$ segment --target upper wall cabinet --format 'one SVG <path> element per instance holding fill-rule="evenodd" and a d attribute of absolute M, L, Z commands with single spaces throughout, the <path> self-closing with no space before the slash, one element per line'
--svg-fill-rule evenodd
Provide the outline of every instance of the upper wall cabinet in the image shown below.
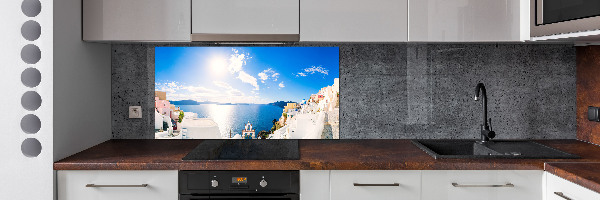
<path fill-rule="evenodd" d="M 409 41 L 424 42 L 474 42 L 497 41 L 524 41 L 530 39 L 530 31 L 529 0 L 411 0 L 409 3 Z"/>
<path fill-rule="evenodd" d="M 300 0 L 192 0 L 192 41 L 299 41 Z"/>
<path fill-rule="evenodd" d="M 83 40 L 88 41 L 190 41 L 191 26 L 190 23 L 191 15 L 190 0 L 83 0 Z"/>
<path fill-rule="evenodd" d="M 300 24 L 300 41 L 325 41 L 354 42 L 406 42 L 408 37 L 408 18 L 408 0 L 371 0 L 367 1 L 363 0 L 302 0 L 300 7 L 301 17 Z"/>

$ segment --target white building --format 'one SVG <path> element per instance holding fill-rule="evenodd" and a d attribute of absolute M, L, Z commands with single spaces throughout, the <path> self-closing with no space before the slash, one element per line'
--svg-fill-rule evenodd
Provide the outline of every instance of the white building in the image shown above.
<path fill-rule="evenodd" d="M 219 129 L 218 124 L 213 120 L 209 118 L 184 118 L 181 124 L 182 129 L 187 129 L 187 139 L 222 139 Z"/>

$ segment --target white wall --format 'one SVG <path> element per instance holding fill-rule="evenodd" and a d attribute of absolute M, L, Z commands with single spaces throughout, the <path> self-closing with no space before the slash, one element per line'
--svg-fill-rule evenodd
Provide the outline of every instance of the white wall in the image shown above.
<path fill-rule="evenodd" d="M 22 0 L 0 1 L 0 23 L 2 27 L 0 34 L 0 87 L 2 92 L 0 98 L 1 109 L 0 122 L 0 199 L 51 199 L 55 197 L 53 162 L 107 140 L 111 138 L 110 99 L 111 82 L 110 73 L 110 45 L 82 43 L 81 38 L 81 0 L 41 0 L 41 12 L 36 16 L 28 17 L 21 10 Z M 39 23 L 41 28 L 41 37 L 29 42 L 21 34 L 21 25 L 28 20 L 33 20 Z M 21 83 L 21 72 L 30 67 L 37 69 L 42 73 L 40 85 L 30 88 Z M 41 58 L 38 63 L 28 64 L 21 59 L 21 49 L 28 44 L 37 45 L 41 51 Z M 21 98 L 26 91 L 38 92 L 42 100 L 40 108 L 30 111 L 21 106 Z M 28 114 L 35 114 L 41 121 L 40 130 L 33 134 L 27 134 L 21 128 L 21 119 Z M 35 157 L 26 157 L 21 150 L 21 144 L 26 139 L 37 139 L 41 144 L 41 153 Z"/>
<path fill-rule="evenodd" d="M 0 4 L 0 55 L 0 106 L 2 111 L 0 118 L 0 199 L 4 200 L 19 199 L 34 199 L 41 200 L 52 199 L 53 195 L 53 114 L 53 78 L 52 73 L 53 53 L 52 48 L 53 42 L 52 1 L 41 0 L 41 11 L 37 16 L 27 17 L 21 10 L 22 0 L 2 0 Z M 28 20 L 33 20 L 39 23 L 41 27 L 41 37 L 33 41 L 26 40 L 21 34 L 21 25 Z M 21 74 L 28 66 L 38 69 L 42 76 L 40 84 L 32 88 L 26 87 L 21 81 Z M 40 130 L 34 134 L 27 134 L 20 128 L 20 121 L 26 114 L 33 114 L 39 117 L 41 123 Z M 21 58 L 20 54 L 23 47 L 29 44 L 37 45 L 41 51 L 41 59 L 36 64 L 26 64 Z M 36 91 L 42 98 L 41 106 L 33 111 L 28 111 L 21 106 L 21 97 L 27 91 Z M 26 157 L 21 151 L 21 145 L 24 140 L 29 138 L 37 140 L 41 143 L 41 153 L 35 157 Z"/>
<path fill-rule="evenodd" d="M 54 0 L 54 7 L 54 126 L 54 162 L 110 139 L 112 137 L 111 130 L 111 56 L 109 44 L 87 43 L 82 41 L 81 10 L 81 0 Z"/>

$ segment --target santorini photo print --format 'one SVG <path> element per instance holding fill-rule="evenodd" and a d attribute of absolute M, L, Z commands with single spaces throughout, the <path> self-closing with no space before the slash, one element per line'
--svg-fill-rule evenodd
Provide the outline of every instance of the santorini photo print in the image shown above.
<path fill-rule="evenodd" d="M 155 139 L 339 139 L 339 47 L 155 47 Z"/>

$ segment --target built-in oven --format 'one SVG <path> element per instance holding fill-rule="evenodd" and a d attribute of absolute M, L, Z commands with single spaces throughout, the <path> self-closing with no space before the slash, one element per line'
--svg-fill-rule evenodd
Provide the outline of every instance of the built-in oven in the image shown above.
<path fill-rule="evenodd" d="M 573 33 L 580 32 L 597 30 L 600 29 L 600 0 L 530 0 L 531 4 L 531 35 L 534 37 Z"/>
<path fill-rule="evenodd" d="M 213 199 L 228 200 L 251 199 L 288 200 L 299 200 L 299 171 L 179 171 L 179 194 L 180 200 L 198 200 Z"/>

